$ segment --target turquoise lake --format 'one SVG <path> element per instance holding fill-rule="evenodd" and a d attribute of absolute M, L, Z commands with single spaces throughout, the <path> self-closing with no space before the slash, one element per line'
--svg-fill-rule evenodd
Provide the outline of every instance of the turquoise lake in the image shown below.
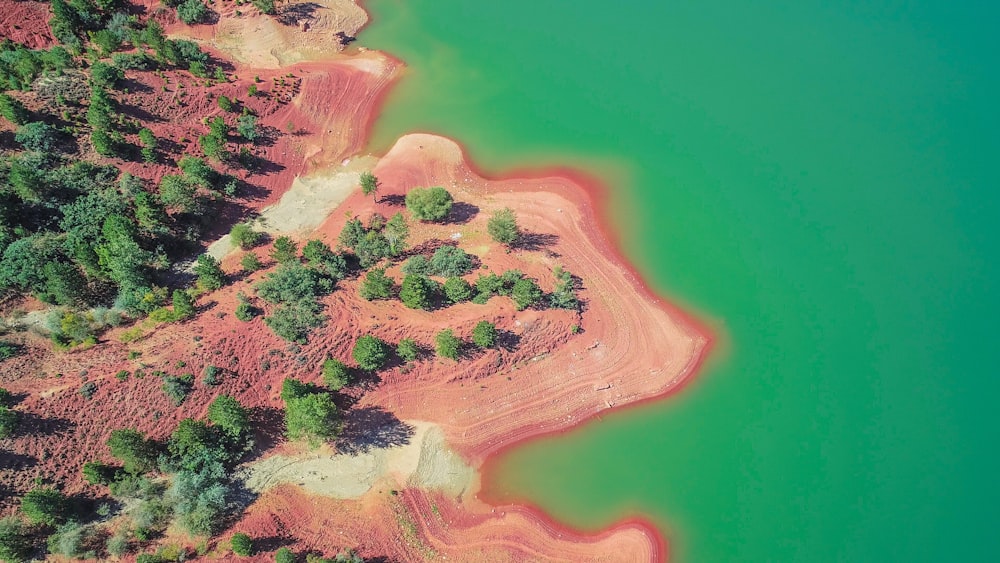
<path fill-rule="evenodd" d="M 594 531 L 633 514 L 647 518 L 665 534 L 674 561 L 986 561 L 1000 554 L 1000 424 L 997 420 L 1000 251 L 1000 4 L 979 2 L 819 1 L 552 1 L 368 0 L 375 22 L 361 34 L 361 44 L 389 52 L 409 65 L 379 118 L 371 148 L 380 152 L 405 131 L 432 131 L 465 143 L 476 164 L 488 171 L 570 163 L 604 180 L 612 195 L 610 214 L 628 255 L 654 288 L 703 320 L 720 337 L 711 359 L 692 385 L 662 401 L 603 417 L 566 434 L 537 440 L 504 453 L 486 487 L 492 497 L 528 500 L 567 525 Z"/>

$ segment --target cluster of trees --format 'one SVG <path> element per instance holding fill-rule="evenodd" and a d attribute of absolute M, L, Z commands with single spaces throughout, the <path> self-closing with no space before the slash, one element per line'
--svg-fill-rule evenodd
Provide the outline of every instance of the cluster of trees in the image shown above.
<path fill-rule="evenodd" d="M 97 510 L 97 517 L 79 509 L 81 504 L 50 487 L 37 487 L 21 498 L 21 515 L 0 520 L 0 560 L 15 561 L 26 559 L 32 547 L 29 534 L 46 534 L 49 553 L 76 558 L 98 558 L 103 552 L 119 558 L 166 529 L 171 522 L 192 535 L 209 536 L 221 530 L 232 507 L 231 488 L 227 475 L 252 446 L 250 421 L 247 410 L 232 396 L 220 395 L 210 404 L 207 420 L 183 419 L 167 440 L 162 442 L 150 439 L 136 429 L 126 428 L 114 430 L 107 442 L 111 455 L 120 463 L 88 462 L 82 467 L 83 476 L 89 483 L 107 486 L 112 496 L 121 502 L 129 522 L 109 536 L 102 526 L 106 518 L 112 516 L 110 506 Z M 153 472 L 167 478 L 153 478 Z"/>
<path fill-rule="evenodd" d="M 388 219 L 377 213 L 370 217 L 367 226 L 356 217 L 349 219 L 339 235 L 339 241 L 342 246 L 351 250 L 358 260 L 362 268 L 367 269 L 384 259 L 397 256 L 405 250 L 407 240 L 409 236 L 409 227 L 402 213 L 397 213 Z"/>
<path fill-rule="evenodd" d="M 297 244 L 288 237 L 279 237 L 273 244 L 271 256 L 280 266 L 256 286 L 256 292 L 263 300 L 275 306 L 270 315 L 265 318 L 265 322 L 276 334 L 290 341 L 304 342 L 309 331 L 323 324 L 318 298 L 334 289 L 337 281 L 343 279 L 347 272 L 346 262 L 342 256 L 335 253 L 322 241 L 310 240 L 302 250 L 307 262 L 303 264 L 299 256 Z"/>

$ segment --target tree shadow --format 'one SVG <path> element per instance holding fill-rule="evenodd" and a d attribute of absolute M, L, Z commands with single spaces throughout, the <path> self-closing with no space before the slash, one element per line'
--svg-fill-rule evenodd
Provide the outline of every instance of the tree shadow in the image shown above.
<path fill-rule="evenodd" d="M 372 406 L 352 409 L 345 414 L 343 431 L 336 441 L 338 451 L 352 455 L 369 452 L 373 449 L 389 448 L 408 444 L 414 433 L 414 427 L 398 419 L 394 414 L 379 407 Z"/>
<path fill-rule="evenodd" d="M 377 203 L 386 205 L 390 206 L 401 207 L 405 206 L 405 195 L 401 194 L 388 194 L 379 198 Z"/>
<path fill-rule="evenodd" d="M 282 410 L 274 407 L 250 407 L 249 412 L 249 419 L 252 426 L 255 430 L 254 435 L 254 449 L 241 461 L 246 462 L 258 459 L 262 453 L 270 449 L 284 439 L 284 416 Z"/>
<path fill-rule="evenodd" d="M 17 428 L 15 430 L 15 436 L 30 436 L 34 437 L 43 436 L 49 436 L 64 433 L 76 427 L 78 423 L 62 418 L 44 418 L 30 412 L 19 412 Z"/>
<path fill-rule="evenodd" d="M 0 470 L 12 470 L 19 471 L 27 469 L 38 464 L 38 459 L 34 456 L 7 451 L 0 451 Z"/>
<path fill-rule="evenodd" d="M 253 539 L 254 550 L 258 553 L 265 553 L 275 551 L 283 547 L 294 545 L 297 540 L 291 534 L 277 535 Z"/>
<path fill-rule="evenodd" d="M 509 352 L 515 351 L 519 346 L 521 342 L 521 336 L 513 332 L 506 330 L 499 330 L 496 339 L 496 347 Z"/>
<path fill-rule="evenodd" d="M 322 7 L 319 3 L 307 2 L 305 3 L 293 4 L 284 6 L 279 9 L 276 20 L 283 25 L 290 26 L 297 26 L 301 20 L 305 19 L 309 22 L 315 20 L 315 12 Z"/>
<path fill-rule="evenodd" d="M 465 202 L 454 202 L 448 216 L 441 221 L 441 224 L 450 225 L 461 225 L 467 223 L 479 213 L 480 208 L 473 204 Z"/>
<path fill-rule="evenodd" d="M 555 234 L 527 232 L 523 231 L 520 235 L 517 241 L 513 246 L 517 249 L 529 251 L 537 251 L 545 249 L 559 242 L 559 236 Z"/>

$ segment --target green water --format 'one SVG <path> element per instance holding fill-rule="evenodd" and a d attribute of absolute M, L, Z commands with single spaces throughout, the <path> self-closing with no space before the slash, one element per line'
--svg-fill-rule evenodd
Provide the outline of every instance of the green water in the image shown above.
<path fill-rule="evenodd" d="M 383 148 L 404 131 L 440 132 L 465 142 L 475 160 L 489 170 L 559 162 L 575 163 L 606 179 L 613 191 L 613 210 L 628 252 L 654 287 L 683 304 L 719 331 L 723 344 L 698 380 L 678 395 L 515 449 L 501 457 L 487 489 L 493 497 L 530 499 L 559 521 L 590 530 L 630 515 L 645 515 L 666 534 L 676 561 L 994 561 L 1000 549 L 1000 425 L 997 421 L 998 230 L 1000 223 L 1000 111 L 1000 10 L 996 3 L 763 1 L 575 1 L 369 0 L 377 22 L 361 36 L 363 44 L 391 52 L 411 65 L 376 126 L 375 148 Z"/>

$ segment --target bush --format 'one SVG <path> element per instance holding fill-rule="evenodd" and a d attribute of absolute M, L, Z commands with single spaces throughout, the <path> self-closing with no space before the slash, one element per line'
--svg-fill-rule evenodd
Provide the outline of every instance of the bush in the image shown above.
<path fill-rule="evenodd" d="M 414 340 L 408 338 L 404 338 L 398 343 L 396 351 L 398 356 L 406 362 L 410 362 L 414 361 L 419 357 L 420 349 Z"/>
<path fill-rule="evenodd" d="M 430 188 L 414 188 L 407 193 L 405 199 L 406 207 L 415 218 L 422 221 L 439 221 L 445 218 L 450 212 L 453 201 L 451 194 L 441 187 L 432 187 Z"/>
<path fill-rule="evenodd" d="M 70 558 L 83 558 L 84 554 L 84 546 L 86 539 L 86 529 L 77 522 L 69 522 L 59 527 L 52 535 L 47 538 L 47 546 L 49 554 L 59 555 Z"/>
<path fill-rule="evenodd" d="M 429 279 L 422 276 L 409 274 L 405 276 L 402 283 L 399 296 L 404 305 L 412 309 L 429 309 L 432 296 L 433 286 Z"/>
<path fill-rule="evenodd" d="M 287 547 L 280 547 L 275 553 L 275 563 L 295 563 L 296 557 L 294 553 Z"/>
<path fill-rule="evenodd" d="M 248 434 L 250 430 L 248 411 L 234 398 L 228 395 L 218 395 L 210 405 L 208 411 L 208 418 L 215 426 L 220 428 L 232 436 L 240 436 Z"/>
<path fill-rule="evenodd" d="M 82 474 L 87 482 L 93 484 L 107 485 L 114 481 L 119 469 L 119 467 L 99 462 L 86 462 L 82 468 Z"/>
<path fill-rule="evenodd" d="M 163 377 L 162 391 L 168 396 L 175 407 L 182 404 L 192 389 L 192 377 L 189 375 L 174 377 Z"/>
<path fill-rule="evenodd" d="M 52 488 L 35 488 L 21 498 L 21 508 L 25 515 L 31 523 L 55 526 L 66 520 L 67 499 L 62 493 Z"/>
<path fill-rule="evenodd" d="M 0 439 L 8 438 L 13 434 L 17 427 L 19 419 L 17 412 L 12 410 L 6 406 L 0 406 Z"/>
<path fill-rule="evenodd" d="M 452 329 L 445 329 L 438 333 L 435 338 L 436 350 L 437 355 L 454 360 L 458 359 L 459 352 L 461 345 L 461 341 L 453 333 Z"/>
<path fill-rule="evenodd" d="M 91 72 L 90 77 L 93 84 L 101 88 L 114 88 L 120 80 L 124 79 L 124 75 L 121 69 L 103 62 L 98 61 L 91 66 Z"/>
<path fill-rule="evenodd" d="M 251 303 L 244 299 L 241 299 L 235 311 L 235 315 L 237 319 L 244 322 L 248 322 L 260 314 L 259 309 L 253 306 Z"/>
<path fill-rule="evenodd" d="M 281 236 L 274 241 L 271 256 L 277 263 L 289 263 L 298 260 L 297 252 L 298 251 L 296 243 L 286 236 Z"/>
<path fill-rule="evenodd" d="M 21 349 L 18 345 L 4 341 L 0 340 L 0 361 L 2 361 L 13 357 L 19 354 Z"/>
<path fill-rule="evenodd" d="M 146 439 L 143 433 L 133 429 L 119 429 L 113 431 L 107 443 L 110 449 L 112 456 L 123 461 L 125 471 L 134 474 L 140 474 L 145 473 L 155 468 L 159 449 L 154 441 Z"/>
<path fill-rule="evenodd" d="M 394 280 L 385 275 L 385 268 L 379 268 L 367 272 L 364 280 L 359 287 L 359 292 L 362 298 L 369 301 L 377 299 L 389 299 L 392 294 L 392 290 L 394 286 Z"/>
<path fill-rule="evenodd" d="M 536 283 L 532 279 L 522 278 L 515 283 L 512 290 L 511 295 L 518 310 L 522 310 L 533 305 L 542 299 L 543 293 Z"/>
<path fill-rule="evenodd" d="M 304 300 L 277 307 L 269 317 L 265 317 L 264 321 L 279 337 L 292 342 L 305 343 L 307 335 L 314 328 L 322 326 L 324 319 L 319 313 L 319 306 L 315 303 Z"/>
<path fill-rule="evenodd" d="M 18 128 L 15 135 L 15 140 L 27 150 L 36 151 L 47 152 L 51 151 L 57 140 L 57 130 L 43 122 L 31 122 L 23 125 Z"/>
<path fill-rule="evenodd" d="M 236 129 L 237 133 L 248 141 L 252 143 L 258 138 L 259 134 L 257 127 L 257 117 L 251 114 L 241 115 L 237 120 L 237 124 Z"/>
<path fill-rule="evenodd" d="M 328 292 L 332 289 L 332 283 L 317 272 L 298 263 L 288 263 L 282 265 L 274 272 L 256 286 L 257 294 L 268 303 L 277 304 L 291 304 L 303 301 L 313 301 L 318 296 Z"/>
<path fill-rule="evenodd" d="M 174 291 L 172 296 L 173 312 L 176 319 L 181 320 L 188 319 L 196 315 L 196 309 L 190 295 L 187 291 L 179 289 Z"/>
<path fill-rule="evenodd" d="M 245 272 L 251 273 L 262 269 L 264 265 L 255 253 L 246 253 L 241 259 L 241 266 Z"/>
<path fill-rule="evenodd" d="M 0 519 L 0 560 L 11 562 L 26 560 L 30 554 L 31 550 L 31 540 L 25 525 L 18 517 L 11 516 Z"/>
<path fill-rule="evenodd" d="M 232 550 L 236 555 L 245 556 L 250 556 L 252 553 L 252 540 L 247 534 L 241 533 L 235 533 L 231 539 L 231 544 Z"/>
<path fill-rule="evenodd" d="M 217 99 L 217 103 L 220 109 L 224 111 L 228 112 L 232 111 L 234 107 L 233 102 L 230 98 L 224 95 L 219 95 Z"/>
<path fill-rule="evenodd" d="M 404 274 L 409 274 L 423 276 L 430 275 L 432 271 L 430 261 L 425 256 L 417 255 L 409 258 L 403 265 L 401 269 Z"/>
<path fill-rule="evenodd" d="M 337 391 L 350 383 L 350 371 L 347 365 L 336 359 L 331 358 L 324 361 L 321 371 L 324 383 L 331 391 Z"/>
<path fill-rule="evenodd" d="M 194 270 L 198 277 L 198 285 L 204 289 L 211 291 L 219 289 L 225 284 L 225 274 L 221 268 L 220 262 L 209 254 L 203 254 L 198 257 Z"/>
<path fill-rule="evenodd" d="M 0 114 L 9 121 L 15 125 L 22 125 L 26 123 L 30 114 L 21 102 L 5 93 L 0 93 Z"/>
<path fill-rule="evenodd" d="M 220 382 L 220 375 L 222 370 L 216 366 L 212 365 L 207 365 L 204 370 L 202 380 L 205 385 L 218 385 Z"/>
<path fill-rule="evenodd" d="M 479 348 L 488 348 L 492 347 L 496 344 L 498 333 L 494 324 L 484 320 L 479 322 L 474 328 L 472 334 L 472 340 Z"/>
<path fill-rule="evenodd" d="M 465 275 L 471 270 L 473 265 L 471 257 L 465 251 L 460 248 L 452 246 L 444 246 L 437 249 L 432 256 L 430 260 L 430 266 L 432 275 L 444 277 L 452 277 Z"/>
<path fill-rule="evenodd" d="M 471 299 L 473 292 L 471 285 L 465 280 L 459 277 L 450 277 L 444 284 L 443 288 L 445 296 L 453 303 L 459 303 Z"/>
<path fill-rule="evenodd" d="M 306 439 L 311 445 L 317 445 L 321 441 L 333 439 L 339 434 L 340 424 L 337 409 L 329 393 L 320 392 L 307 394 L 303 396 L 286 399 L 285 417 L 287 437 L 292 440 Z"/>
<path fill-rule="evenodd" d="M 98 388 L 95 382 L 85 382 L 81 387 L 79 391 L 80 395 L 87 399 L 91 399 L 96 392 Z"/>
<path fill-rule="evenodd" d="M 230 232 L 232 243 L 244 250 L 248 250 L 256 246 L 262 237 L 262 233 L 256 232 L 249 224 L 243 223 L 237 223 L 232 228 Z"/>
<path fill-rule="evenodd" d="M 549 298 L 550 306 L 557 308 L 579 310 L 579 302 L 575 294 L 575 283 L 572 274 L 558 266 L 553 271 L 556 278 L 556 282 L 552 293 Z"/>
<path fill-rule="evenodd" d="M 201 0 L 187 0 L 177 6 L 177 13 L 180 20 L 186 24 L 191 25 L 200 23 L 206 20 L 209 14 L 209 10 Z"/>
<path fill-rule="evenodd" d="M 388 348 L 385 342 L 371 334 L 367 334 L 359 338 L 356 342 L 352 352 L 352 356 L 357 364 L 363 369 L 370 371 L 374 371 L 380 369 L 385 363 L 388 357 Z"/>

